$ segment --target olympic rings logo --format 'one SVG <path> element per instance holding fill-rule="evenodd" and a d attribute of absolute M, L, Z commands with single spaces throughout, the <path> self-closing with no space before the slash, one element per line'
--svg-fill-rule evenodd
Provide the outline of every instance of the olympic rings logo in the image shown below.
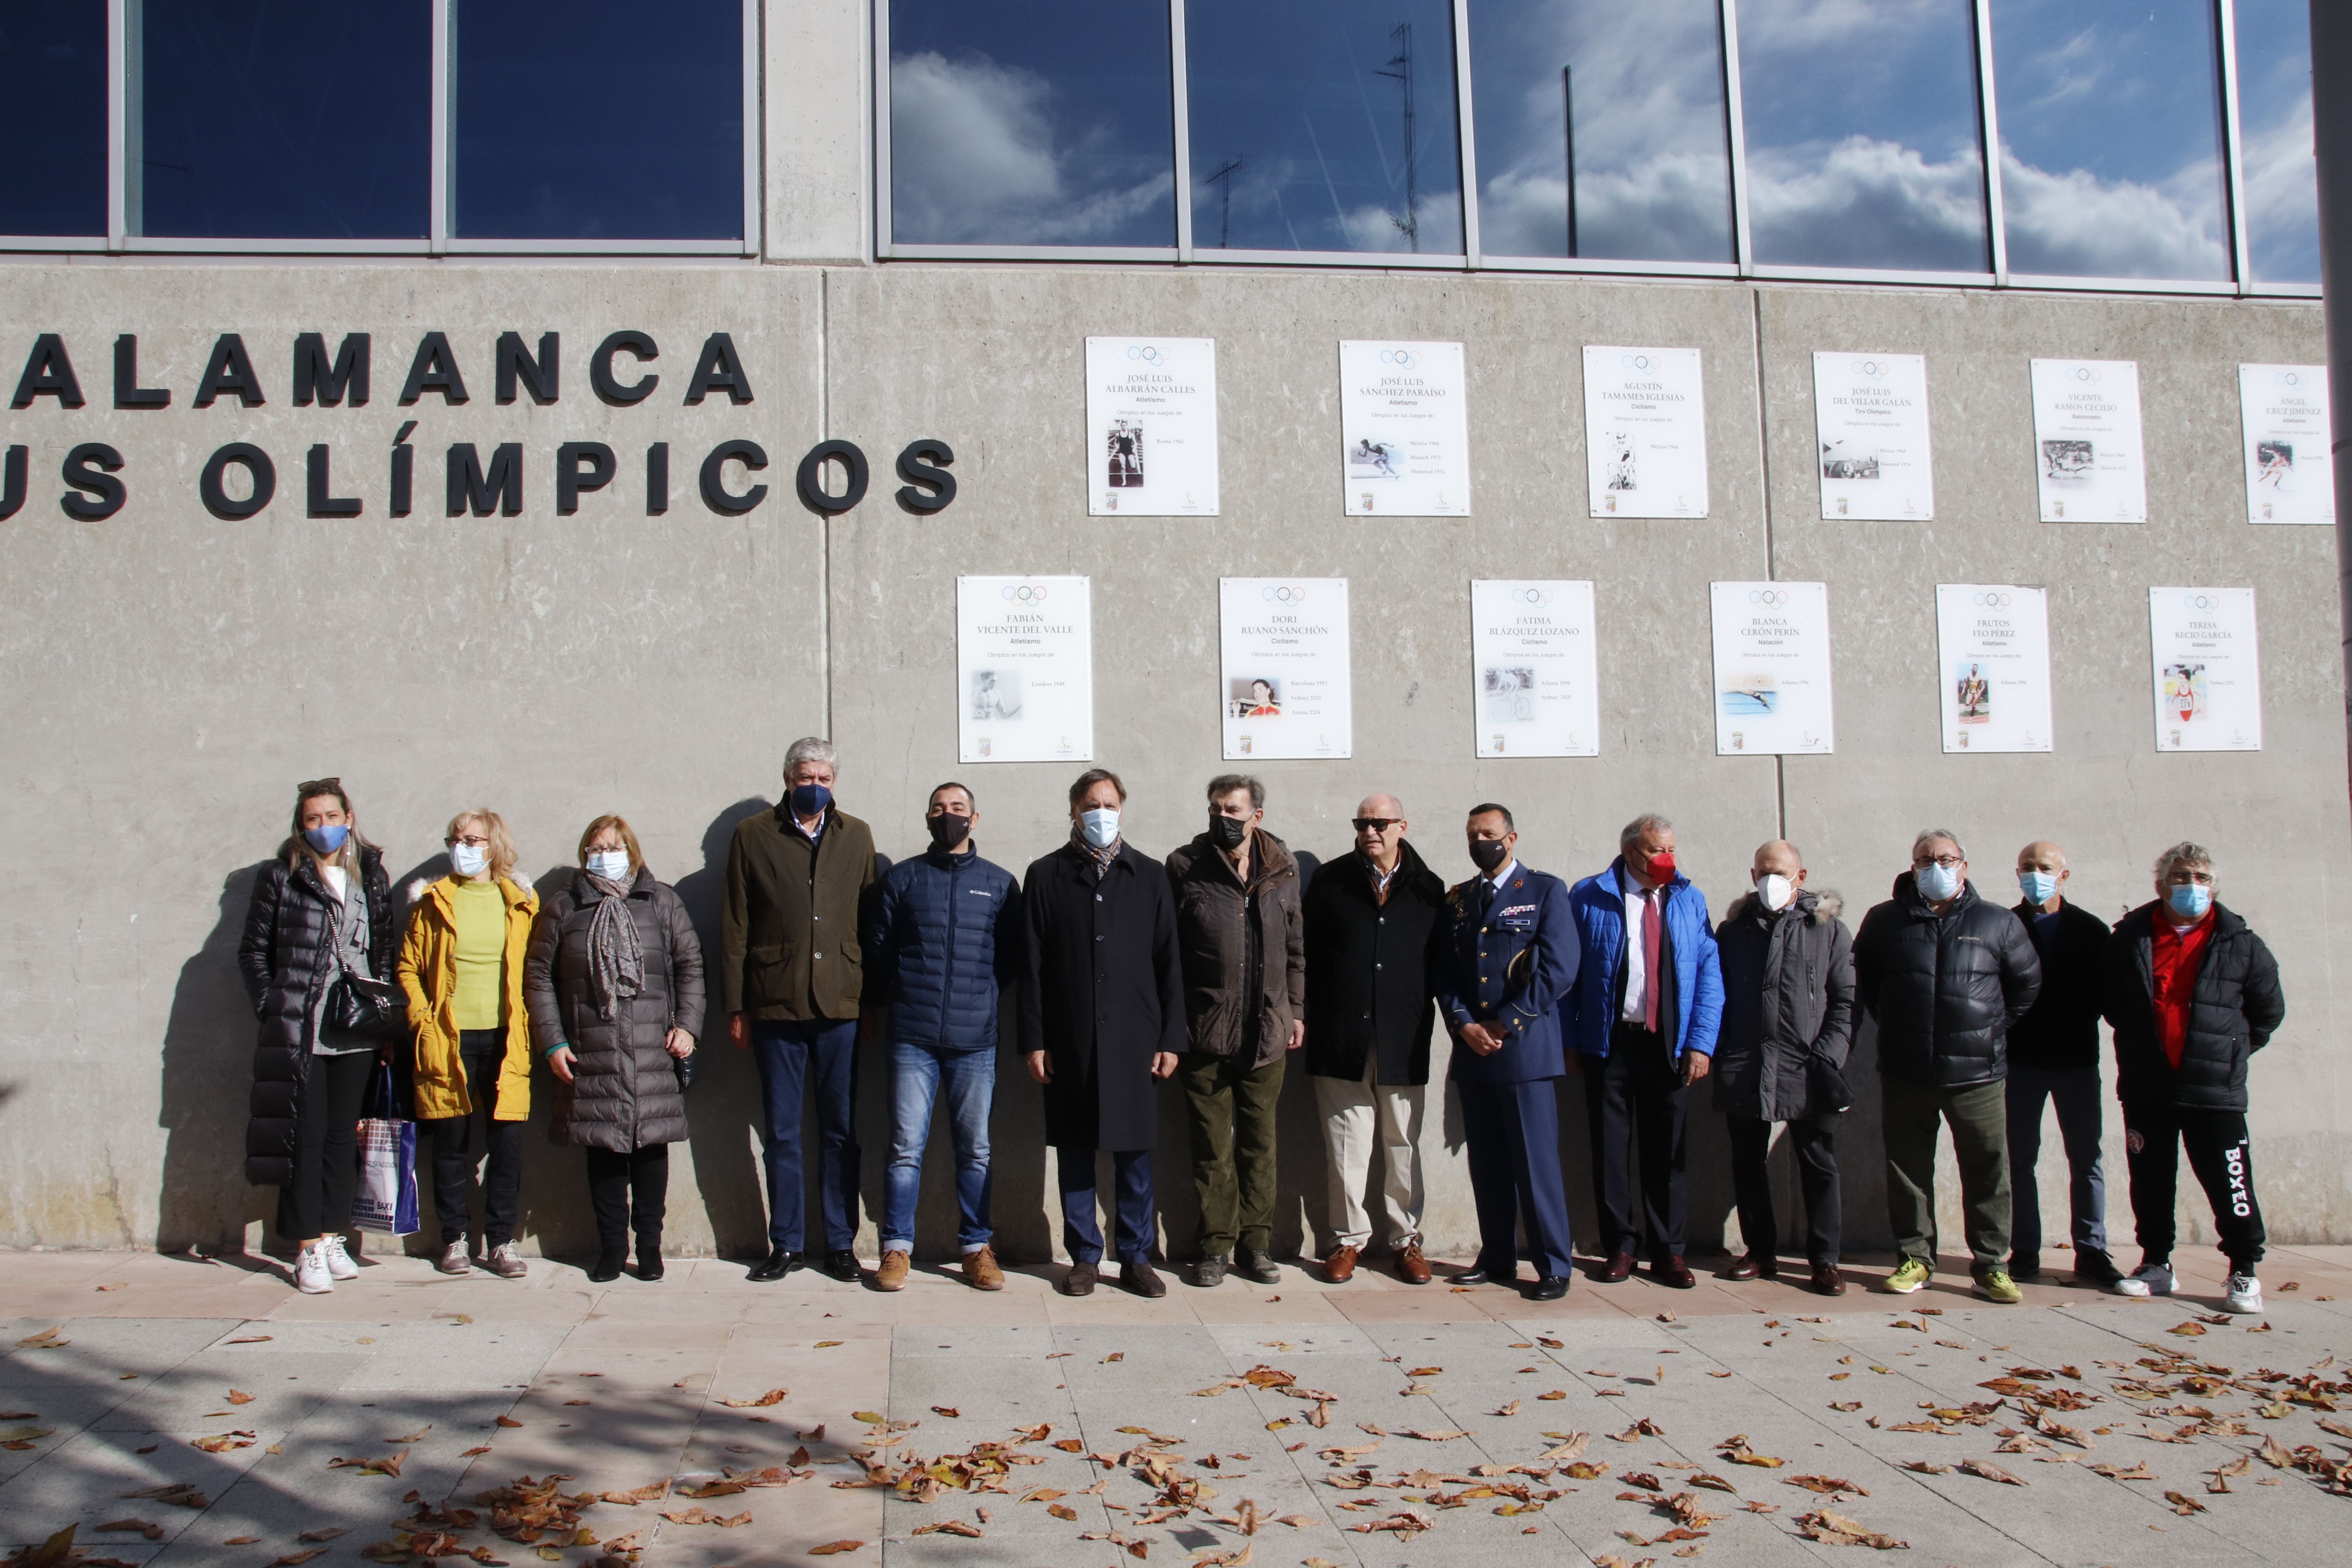
<path fill-rule="evenodd" d="M 1853 363 L 1853 374 L 1873 378 L 1884 378 L 1890 374 L 1891 367 L 1887 363 L 1873 360 L 1861 360 Z"/>
<path fill-rule="evenodd" d="M 1748 597 L 1749 604 L 1769 608 L 1786 607 L 1791 601 L 1791 597 L 1786 591 L 1769 589 L 1756 589 L 1749 592 Z"/>
<path fill-rule="evenodd" d="M 2218 597 L 2209 595 L 2191 594 L 2184 595 L 2184 607 L 2199 611 L 2209 611 L 2218 609 L 2221 602 Z"/>
<path fill-rule="evenodd" d="M 1646 373 L 1660 368 L 1660 362 L 1646 354 L 1629 353 L 1621 356 L 1621 365 L 1624 368 Z"/>
<path fill-rule="evenodd" d="M 1980 607 L 2001 609 L 2011 607 L 2014 602 L 2014 596 L 2007 592 L 1987 591 L 1974 595 L 1974 603 Z"/>
<path fill-rule="evenodd" d="M 1293 605 L 1304 603 L 1307 595 L 1306 588 L 1300 585 L 1273 584 L 1262 588 L 1262 596 L 1266 602 L 1288 605 Z"/>
<path fill-rule="evenodd" d="M 1550 590 L 1535 587 L 1521 587 L 1512 590 L 1511 598 L 1513 603 L 1535 606 L 1546 605 L 1553 602 L 1555 595 Z"/>
<path fill-rule="evenodd" d="M 1418 363 L 1417 357 L 1408 350 L 1401 348 L 1381 350 L 1379 363 L 1402 369 L 1412 367 Z"/>
<path fill-rule="evenodd" d="M 1002 597 L 1009 602 L 1025 605 L 1040 605 L 1049 598 L 1049 589 L 1042 584 L 1021 584 L 1006 585 L 1000 590 Z"/>
<path fill-rule="evenodd" d="M 1156 366 L 1163 364 L 1167 362 L 1167 355 L 1157 346 L 1147 345 L 1131 345 L 1127 351 L 1127 356 L 1129 360 L 1149 363 Z"/>
<path fill-rule="evenodd" d="M 2294 371 L 2280 371 L 2274 373 L 2273 378 L 2274 384 L 2289 387 L 2301 387 L 2305 380 L 2300 373 Z"/>
<path fill-rule="evenodd" d="M 2068 374 L 2071 379 L 2087 384 L 2095 384 L 2103 380 L 2103 372 L 2092 366 L 2079 366 Z"/>

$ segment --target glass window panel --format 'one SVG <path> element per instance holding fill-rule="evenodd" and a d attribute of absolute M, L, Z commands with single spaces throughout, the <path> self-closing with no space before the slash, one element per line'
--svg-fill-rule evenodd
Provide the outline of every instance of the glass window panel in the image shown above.
<path fill-rule="evenodd" d="M 2317 283 L 2321 281 L 2314 132 L 2308 0 L 2236 0 L 2235 15 L 2243 195 L 2253 278 L 2263 282 Z"/>
<path fill-rule="evenodd" d="M 453 231 L 468 238 L 731 239 L 743 233 L 743 9 L 739 0 L 457 0 L 453 11 L 456 116 Z"/>
<path fill-rule="evenodd" d="M 281 238 L 424 238 L 429 231 L 432 16 L 427 0 L 147 0 L 130 14 L 141 28 L 133 231 L 153 237 Z"/>
<path fill-rule="evenodd" d="M 1972 5 L 1964 0 L 1742 0 L 1738 12 L 1751 243 L 1759 264 L 1982 272 L 1990 270 Z"/>
<path fill-rule="evenodd" d="M 1991 0 L 2009 267 L 2013 273 L 2225 280 L 2231 274 L 2213 0 Z"/>
<path fill-rule="evenodd" d="M 908 244 L 1172 247 L 1176 242 L 1171 22 L 1166 0 L 892 0 L 890 14 L 890 151 L 892 237 Z"/>
<path fill-rule="evenodd" d="M 1718 0 L 1650 0 L 1636 8 L 1616 0 L 1481 0 L 1470 10 L 1482 249 L 1486 255 L 1726 262 L 1733 259 L 1730 184 Z M 1572 148 L 1575 191 L 1571 222 L 1569 184 Z"/>
<path fill-rule="evenodd" d="M 1451 4 L 1446 0 L 1188 0 L 1186 13 L 1194 248 L 1462 254 L 1463 235 Z"/>
<path fill-rule="evenodd" d="M 107 15 L 102 0 L 0 0 L 0 104 L 5 104 L 5 134 L 0 134 L 0 236 L 103 237 L 107 231 Z"/>

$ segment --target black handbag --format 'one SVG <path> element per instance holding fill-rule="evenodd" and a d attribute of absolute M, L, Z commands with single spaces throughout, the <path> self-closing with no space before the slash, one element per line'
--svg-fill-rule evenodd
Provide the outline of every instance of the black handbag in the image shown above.
<path fill-rule="evenodd" d="M 406 1031 L 406 996 L 399 985 L 342 972 L 331 983 L 325 999 L 321 1020 L 322 1031 L 348 1037 L 383 1042 L 404 1038 Z"/>
<path fill-rule="evenodd" d="M 1814 1053 L 1806 1059 L 1809 1096 L 1814 1115 L 1839 1114 L 1852 1109 L 1853 1097 L 1845 1077 L 1839 1066 L 1825 1056 Z"/>

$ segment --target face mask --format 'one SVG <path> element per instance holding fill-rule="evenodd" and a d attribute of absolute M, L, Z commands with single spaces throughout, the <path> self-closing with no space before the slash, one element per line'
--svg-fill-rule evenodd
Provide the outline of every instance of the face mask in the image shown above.
<path fill-rule="evenodd" d="M 1948 868 L 1933 862 L 1915 872 L 1915 883 L 1921 895 L 1931 902 L 1940 902 L 1956 895 L 1960 887 L 1961 878 L 1958 868 Z"/>
<path fill-rule="evenodd" d="M 1473 860 L 1482 873 L 1490 877 L 1506 864 L 1509 854 L 1508 846 L 1501 839 L 1474 839 L 1468 841 L 1468 850 Z"/>
<path fill-rule="evenodd" d="M 479 877 L 489 866 L 488 848 L 461 843 L 451 847 L 449 853 L 453 868 L 460 877 L 471 879 Z"/>
<path fill-rule="evenodd" d="M 2038 905 L 2046 903 L 2056 892 L 2058 882 L 2054 874 L 2038 870 L 2020 871 L 2019 879 L 2021 889 L 2029 901 Z"/>
<path fill-rule="evenodd" d="M 1769 873 L 1756 882 L 1758 897 L 1767 910 L 1777 912 L 1788 907 L 1795 894 L 1795 885 L 1787 878 L 1776 873 Z"/>
<path fill-rule="evenodd" d="M 1082 813 L 1080 818 L 1081 828 L 1085 840 L 1091 847 L 1099 850 L 1108 848 L 1119 838 L 1119 812 L 1114 808 L 1094 808 Z"/>
<path fill-rule="evenodd" d="M 1674 853 L 1670 850 L 1647 858 L 1647 873 L 1653 883 L 1659 886 L 1670 885 L 1675 879 L 1677 871 Z"/>
<path fill-rule="evenodd" d="M 587 858 L 586 868 L 593 875 L 615 882 L 626 879 L 630 873 L 629 858 L 625 850 L 592 851 Z"/>
<path fill-rule="evenodd" d="M 2192 883 L 2174 886 L 2168 891 L 2168 904 L 2173 912 L 2186 920 L 2202 920 L 2212 903 L 2212 891 L 2210 887 Z"/>
<path fill-rule="evenodd" d="M 302 837 L 310 848 L 320 855 L 331 855 L 341 849 L 349 836 L 349 827 L 342 824 L 331 824 L 303 831 Z"/>
<path fill-rule="evenodd" d="M 831 805 L 834 796 L 828 786 L 821 784 L 804 784 L 793 786 L 790 795 L 790 805 L 796 816 L 805 820 L 819 816 Z"/>
<path fill-rule="evenodd" d="M 1213 845 L 1222 851 L 1230 853 L 1239 848 L 1247 836 L 1249 825 L 1245 820 L 1213 813 L 1209 816 L 1208 834 Z"/>
<path fill-rule="evenodd" d="M 946 813 L 927 817 L 927 825 L 932 847 L 935 851 L 950 852 L 958 848 L 969 836 L 971 820 L 967 816 Z"/>

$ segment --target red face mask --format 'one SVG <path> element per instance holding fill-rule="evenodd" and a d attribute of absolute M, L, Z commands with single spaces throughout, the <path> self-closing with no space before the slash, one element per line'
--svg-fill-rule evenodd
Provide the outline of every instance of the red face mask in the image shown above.
<path fill-rule="evenodd" d="M 1646 864 L 1647 874 L 1654 885 L 1664 886 L 1671 883 L 1676 876 L 1675 859 L 1672 850 L 1648 858 Z"/>

